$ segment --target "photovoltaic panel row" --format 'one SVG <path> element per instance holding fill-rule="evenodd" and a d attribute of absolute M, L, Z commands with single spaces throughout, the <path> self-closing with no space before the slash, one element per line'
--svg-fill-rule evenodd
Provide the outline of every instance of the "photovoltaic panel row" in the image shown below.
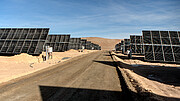
<path fill-rule="evenodd" d="M 91 46 L 93 50 L 101 50 L 101 47 L 97 44 L 91 43 Z"/>
<path fill-rule="evenodd" d="M 180 36 L 180 32 L 178 31 L 143 31 L 143 34 L 144 42 L 142 43 L 147 44 L 153 44 L 151 43 L 156 44 L 164 44 L 166 45 L 170 44 L 175 45 L 180 45 L 180 39 L 179 41 Z"/>
<path fill-rule="evenodd" d="M 57 35 L 48 35 L 48 38 L 46 39 L 48 39 L 46 43 L 46 47 L 47 46 L 53 47 L 53 52 L 63 52 L 68 50 L 69 43 L 70 39 L 70 35 L 68 34 L 63 35 L 59 35 L 55 34 Z"/>
<path fill-rule="evenodd" d="M 119 43 L 115 45 L 115 47 L 116 51 L 120 51 L 121 49 L 121 43 Z"/>
<path fill-rule="evenodd" d="M 143 40 L 145 55 L 145 59 L 147 60 L 158 61 L 175 62 L 180 62 L 180 56 L 179 58 L 180 54 L 180 33 L 177 31 L 143 31 Z"/>
<path fill-rule="evenodd" d="M 46 43 L 46 46 L 49 46 L 53 48 L 53 52 L 63 52 L 68 50 L 68 47 L 69 43 Z"/>
<path fill-rule="evenodd" d="M 142 54 L 143 52 L 142 40 L 142 36 L 135 35 L 131 35 L 130 38 L 130 44 L 132 51 L 132 53 Z"/>
<path fill-rule="evenodd" d="M 69 49 L 76 49 L 74 50 L 82 49 L 81 40 L 81 38 L 70 38 Z"/>
<path fill-rule="evenodd" d="M 48 35 L 48 42 L 53 43 L 65 43 L 70 41 L 70 35 L 69 34 L 65 35 L 61 35 L 63 34 L 59 35 Z"/>
<path fill-rule="evenodd" d="M 0 28 L 0 53 L 3 54 L 14 54 L 25 53 L 37 55 L 40 54 L 43 50 L 43 46 L 47 37 L 49 30 L 49 28 Z"/>
<path fill-rule="evenodd" d="M 130 47 L 130 39 L 124 39 L 123 43 L 124 41 L 123 47 L 123 51 L 126 52 L 127 52 L 127 51 Z"/>

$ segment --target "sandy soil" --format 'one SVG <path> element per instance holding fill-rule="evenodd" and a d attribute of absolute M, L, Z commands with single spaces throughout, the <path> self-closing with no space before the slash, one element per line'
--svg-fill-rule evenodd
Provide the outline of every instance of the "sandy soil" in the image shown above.
<path fill-rule="evenodd" d="M 173 98 L 173 100 L 179 100 L 180 96 L 180 74 L 180 65 L 178 64 L 159 63 L 144 62 L 142 59 L 144 57 L 140 56 L 134 56 L 134 58 L 132 59 L 127 59 L 127 56 L 120 53 L 116 55 L 116 58 L 119 62 L 120 60 L 120 65 L 126 73 L 131 79 L 132 84 L 136 84 L 135 87 L 139 86 L 140 87 L 151 93 L 162 97 L 156 97 L 152 99 L 161 100 L 168 100 L 168 98 Z M 161 98 L 165 98 L 166 99 L 161 99 Z"/>
<path fill-rule="evenodd" d="M 100 45 L 102 50 L 110 50 L 115 49 L 115 45 L 121 41 L 123 39 L 111 39 L 96 37 L 84 37 L 81 39 L 87 39 L 87 40 L 97 44 Z"/>
<path fill-rule="evenodd" d="M 108 53 L 109 52 L 97 52 L 95 53 L 86 55 L 86 56 L 70 60 L 63 65 L 59 64 L 57 67 L 53 66 L 54 69 L 48 69 L 48 68 L 43 72 L 36 74 L 33 76 L 28 77 L 28 79 L 21 80 L 7 86 L 1 87 L 0 88 L 0 101 L 55 101 L 132 101 L 129 96 L 125 93 L 124 89 L 119 80 L 116 68 L 114 68 L 114 63 Z"/>
<path fill-rule="evenodd" d="M 48 67 L 62 62 L 67 60 L 73 57 L 74 57 L 85 54 L 92 52 L 95 52 L 95 50 L 86 50 L 83 52 L 79 52 L 76 50 L 68 50 L 70 51 L 62 52 L 53 52 L 53 59 L 51 59 L 47 61 L 43 61 L 42 56 L 42 54 L 46 54 L 44 53 L 43 53 L 39 56 L 33 56 L 23 53 L 19 55 L 11 56 L 0 56 L 0 83 L 8 81 L 12 79 L 14 79 L 21 76 L 26 75 L 31 73 Z"/>

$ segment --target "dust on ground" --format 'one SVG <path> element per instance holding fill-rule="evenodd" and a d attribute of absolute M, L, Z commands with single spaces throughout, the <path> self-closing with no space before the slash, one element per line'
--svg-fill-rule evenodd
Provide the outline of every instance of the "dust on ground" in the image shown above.
<path fill-rule="evenodd" d="M 80 52 L 77 50 L 75 50 L 71 49 L 71 50 L 64 52 L 53 52 L 53 56 L 52 59 L 46 60 L 48 61 L 43 61 L 42 56 L 43 55 L 45 55 L 45 53 L 40 54 L 39 56 L 35 56 L 29 55 L 25 53 L 19 54 L 20 55 L 10 56 L 0 56 L 0 83 L 6 82 L 13 79 L 29 74 L 34 72 L 51 66 L 62 62 L 74 57 L 81 55 L 91 53 L 89 52 L 94 52 L 97 50 L 84 50 L 84 52 Z"/>
<path fill-rule="evenodd" d="M 137 86 L 144 89 L 147 92 L 149 92 L 155 95 L 161 96 L 161 98 L 158 97 L 152 99 L 159 100 L 170 100 L 167 98 L 172 98 L 175 100 L 179 100 L 180 98 L 180 64 L 161 63 L 155 63 L 144 61 L 144 57 L 139 55 L 133 55 L 133 58 L 128 60 L 127 55 L 126 55 L 119 53 L 117 54 L 116 55 L 116 59 L 119 61 L 120 65 L 128 76 L 130 77 L 132 84 L 134 84 L 135 88 L 137 88 Z M 164 99 L 160 99 L 162 98 L 166 98 Z"/>

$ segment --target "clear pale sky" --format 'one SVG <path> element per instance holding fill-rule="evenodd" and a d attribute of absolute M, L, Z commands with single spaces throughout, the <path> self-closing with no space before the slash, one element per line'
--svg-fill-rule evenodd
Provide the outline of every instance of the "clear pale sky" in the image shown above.
<path fill-rule="evenodd" d="M 68 33 L 75 37 L 99 37 L 120 39 L 125 38 L 129 38 L 129 34 L 136 34 L 140 35 L 142 32 L 142 30 L 180 30 L 180 0 L 0 0 L 0 27 L 46 27 L 50 28 L 50 33 L 59 33 L 64 34 Z"/>

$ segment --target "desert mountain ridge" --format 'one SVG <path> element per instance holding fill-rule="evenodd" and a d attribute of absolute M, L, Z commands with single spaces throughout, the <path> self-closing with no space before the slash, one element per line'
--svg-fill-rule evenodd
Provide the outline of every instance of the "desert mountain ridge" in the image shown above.
<path fill-rule="evenodd" d="M 97 37 L 82 37 L 82 39 L 87 39 L 87 40 L 99 45 L 100 45 L 102 50 L 110 50 L 114 49 L 116 44 L 120 42 L 120 41 L 124 39 L 112 39 Z"/>

